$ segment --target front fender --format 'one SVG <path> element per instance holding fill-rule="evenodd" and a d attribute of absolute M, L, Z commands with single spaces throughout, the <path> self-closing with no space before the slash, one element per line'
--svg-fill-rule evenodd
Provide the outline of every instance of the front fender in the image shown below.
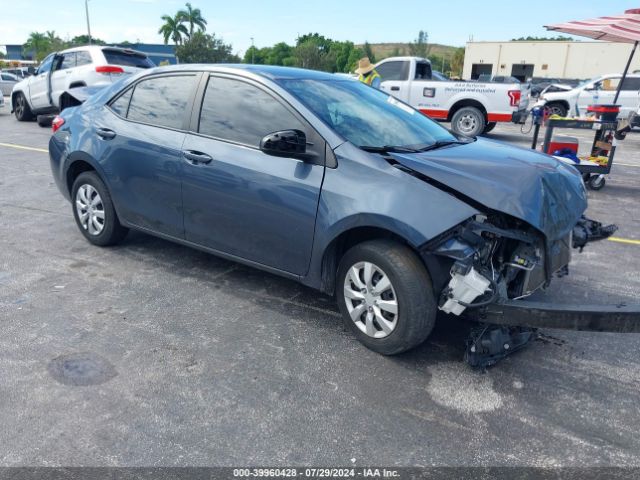
<path fill-rule="evenodd" d="M 339 163 L 336 169 L 327 168 L 319 202 L 313 248 L 309 271 L 304 283 L 317 288 L 321 286 L 322 262 L 324 254 L 331 242 L 345 232 L 358 227 L 373 227 L 389 231 L 402 238 L 410 245 L 415 248 L 480 212 L 457 198 L 390 165 L 382 156 L 365 152 L 346 142 L 335 151 Z"/>

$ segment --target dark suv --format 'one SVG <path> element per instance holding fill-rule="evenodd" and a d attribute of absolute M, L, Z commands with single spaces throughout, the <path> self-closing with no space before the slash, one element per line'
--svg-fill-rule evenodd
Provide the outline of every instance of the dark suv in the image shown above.
<path fill-rule="evenodd" d="M 61 192 L 70 200 L 79 230 L 92 244 L 104 246 L 119 242 L 133 228 L 294 279 L 336 297 L 347 326 L 367 346 L 383 354 L 397 354 L 422 342 L 431 332 L 438 309 L 453 316 L 486 305 L 527 296 L 550 281 L 553 273 L 566 268 L 570 258 L 571 234 L 587 206 L 584 186 L 577 171 L 549 156 L 484 139 L 457 136 L 399 100 L 349 78 L 306 70 L 259 66 L 187 65 L 154 69 L 122 80 L 95 95 L 81 106 L 67 109 L 56 119 L 49 147 L 54 178 Z"/>

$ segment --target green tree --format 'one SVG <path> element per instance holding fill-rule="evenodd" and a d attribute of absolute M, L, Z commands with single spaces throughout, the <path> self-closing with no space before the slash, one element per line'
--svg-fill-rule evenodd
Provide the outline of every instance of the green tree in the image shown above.
<path fill-rule="evenodd" d="M 27 40 L 23 46 L 23 53 L 27 56 L 31 56 L 35 61 L 40 62 L 51 52 L 51 44 L 47 35 L 39 32 L 31 32 Z"/>
<path fill-rule="evenodd" d="M 89 45 L 89 39 L 88 35 L 84 34 L 85 35 L 79 35 L 72 38 L 70 42 L 67 43 L 69 47 Z M 91 44 L 96 45 L 106 45 L 107 43 L 103 40 L 95 37 L 91 37 Z"/>
<path fill-rule="evenodd" d="M 295 63 L 295 59 L 293 57 L 293 47 L 284 42 L 279 42 L 270 48 L 266 59 L 266 63 L 270 65 L 292 65 Z"/>
<path fill-rule="evenodd" d="M 60 37 L 56 35 L 55 31 L 46 31 L 46 35 L 50 45 L 51 51 L 58 51 L 62 50 L 66 48 L 66 44 Z"/>
<path fill-rule="evenodd" d="M 197 26 L 200 31 L 205 31 L 206 29 L 207 22 L 202 15 L 200 9 L 192 7 L 191 3 L 187 2 L 185 5 L 187 9 L 178 11 L 176 17 L 182 22 L 189 24 L 188 36 L 192 37 L 194 33 L 194 27 Z"/>
<path fill-rule="evenodd" d="M 216 38 L 214 34 L 207 34 L 200 31 L 195 31 L 193 36 L 180 45 L 176 46 L 176 55 L 179 59 L 181 63 L 233 63 L 241 61 L 238 56 L 232 53 L 232 46 L 229 44 L 225 44 L 221 38 Z"/>
<path fill-rule="evenodd" d="M 363 56 L 364 56 L 368 57 L 371 63 L 376 63 L 376 58 L 372 48 L 368 41 L 365 41 L 365 42 L 362 49 L 363 51 Z"/>
<path fill-rule="evenodd" d="M 460 47 L 455 50 L 452 57 L 451 62 L 451 77 L 462 77 L 463 65 L 464 67 L 465 47 Z"/>
<path fill-rule="evenodd" d="M 182 45 L 184 37 L 188 37 L 189 33 L 186 27 L 182 23 L 181 17 L 177 14 L 173 17 L 164 14 L 161 18 L 165 23 L 159 28 L 158 33 L 163 35 L 165 45 L 168 44 L 170 38 L 176 46 Z"/>
<path fill-rule="evenodd" d="M 267 47 L 260 49 L 254 46 L 250 46 L 247 50 L 244 57 L 244 63 L 267 64 L 268 55 L 270 54 L 271 49 Z"/>
<path fill-rule="evenodd" d="M 428 41 L 428 32 L 420 30 L 417 38 L 409 46 L 410 53 L 412 56 L 416 56 L 424 58 L 428 58 L 431 50 L 431 46 Z"/>
<path fill-rule="evenodd" d="M 528 36 L 526 37 L 515 38 L 510 41 L 574 41 L 574 39 L 570 37 L 566 36 L 546 37 L 542 37 Z"/>

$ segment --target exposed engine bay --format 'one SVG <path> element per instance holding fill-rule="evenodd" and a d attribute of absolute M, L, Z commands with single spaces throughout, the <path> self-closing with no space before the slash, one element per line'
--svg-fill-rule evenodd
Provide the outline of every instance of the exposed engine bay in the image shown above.
<path fill-rule="evenodd" d="M 520 300 L 549 285 L 554 277 L 568 275 L 572 249 L 576 248 L 581 251 L 588 242 L 609 238 L 618 228 L 614 225 L 604 226 L 598 222 L 582 217 L 571 231 L 554 240 L 550 240 L 522 221 L 499 214 L 486 216 L 479 215 L 432 240 L 426 247 L 425 252 L 450 260 L 449 280 L 440 291 L 438 308 L 443 312 L 459 316 L 472 309 L 477 309 L 504 301 Z M 485 367 L 494 364 L 501 358 L 524 346 L 536 336 L 536 328 L 500 326 L 482 323 L 479 328 L 472 330 L 465 357 L 472 366 Z"/>

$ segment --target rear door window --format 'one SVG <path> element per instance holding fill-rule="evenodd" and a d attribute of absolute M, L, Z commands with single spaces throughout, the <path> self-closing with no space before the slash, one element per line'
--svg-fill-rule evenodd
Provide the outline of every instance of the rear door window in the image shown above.
<path fill-rule="evenodd" d="M 636 77 L 627 77 L 623 82 L 622 86 L 622 90 L 629 91 L 640 91 L 640 78 Z"/>
<path fill-rule="evenodd" d="M 129 106 L 127 115 L 128 119 L 157 126 L 178 129 L 182 128 L 185 115 L 189 106 L 189 99 L 196 80 L 196 75 L 175 75 L 149 78 L 141 81 L 135 86 Z"/>
<path fill-rule="evenodd" d="M 118 97 L 115 101 L 111 102 L 110 107 L 114 112 L 122 117 L 127 117 L 128 110 L 131 97 L 133 92 L 133 88 L 131 88 Z"/>
<path fill-rule="evenodd" d="M 217 77 L 210 77 L 207 86 L 200 115 L 199 132 L 205 135 L 254 147 L 258 147 L 262 138 L 268 134 L 276 131 L 292 129 L 305 130 L 304 125 L 279 101 L 263 90 L 251 84 L 239 80 Z"/>
<path fill-rule="evenodd" d="M 76 53 L 76 66 L 80 66 L 87 65 L 92 63 L 92 59 L 90 53 L 87 51 L 79 51 L 77 52 Z"/>
<path fill-rule="evenodd" d="M 143 54 L 131 51 L 115 49 L 103 49 L 103 53 L 108 64 L 123 66 L 129 66 L 139 68 L 153 68 L 155 66 L 147 56 Z"/>
<path fill-rule="evenodd" d="M 72 52 L 68 53 L 64 53 L 63 58 L 59 69 L 62 70 L 73 68 L 76 66 L 76 54 L 75 52 Z"/>

